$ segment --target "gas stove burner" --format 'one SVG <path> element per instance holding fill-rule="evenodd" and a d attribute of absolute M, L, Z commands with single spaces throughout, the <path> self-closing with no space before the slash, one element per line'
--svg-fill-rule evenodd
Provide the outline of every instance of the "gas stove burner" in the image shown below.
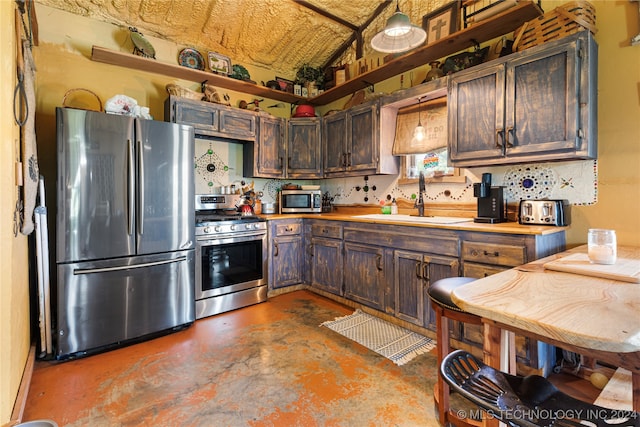
<path fill-rule="evenodd" d="M 241 213 L 236 211 L 230 212 L 204 211 L 196 212 L 196 223 L 206 222 L 227 221 L 241 219 Z"/>

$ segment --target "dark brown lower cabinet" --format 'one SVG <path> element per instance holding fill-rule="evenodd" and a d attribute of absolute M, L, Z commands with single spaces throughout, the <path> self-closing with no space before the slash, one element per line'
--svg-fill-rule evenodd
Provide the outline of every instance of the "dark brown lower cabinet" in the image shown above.
<path fill-rule="evenodd" d="M 344 245 L 344 297 L 381 311 L 385 310 L 385 282 L 386 268 L 384 256 L 384 248 L 377 246 L 346 242 Z"/>
<path fill-rule="evenodd" d="M 293 220 L 282 220 L 270 221 L 269 228 L 270 237 L 269 242 L 269 260 L 268 265 L 269 289 L 275 289 L 302 283 L 304 275 L 304 241 L 302 223 L 302 219 L 295 219 Z"/>
<path fill-rule="evenodd" d="M 427 293 L 429 285 L 438 280 L 449 277 L 455 277 L 459 275 L 459 260 L 455 258 L 402 250 L 394 250 L 394 276 L 392 288 L 394 292 L 394 312 L 397 317 L 420 326 L 424 326 L 435 331 L 435 314 L 432 309 Z"/>
<path fill-rule="evenodd" d="M 279 220 L 270 221 L 270 289 L 304 283 L 329 295 L 344 298 L 431 331 L 435 331 L 435 317 L 426 291 L 430 284 L 443 278 L 461 276 L 480 278 L 562 251 L 565 247 L 565 234 L 564 230 L 540 235 L 495 233 L 367 223 L 313 219 Z M 555 363 L 555 347 L 516 336 L 518 369 L 520 373 L 549 374 Z M 452 322 L 451 335 L 454 347 L 482 349 L 482 329 L 476 326 Z"/>

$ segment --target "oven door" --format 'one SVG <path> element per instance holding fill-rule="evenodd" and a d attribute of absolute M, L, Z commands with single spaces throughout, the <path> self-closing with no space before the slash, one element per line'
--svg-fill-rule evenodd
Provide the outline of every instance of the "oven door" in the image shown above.
<path fill-rule="evenodd" d="M 267 284 L 266 264 L 267 245 L 266 233 L 228 236 L 196 241 L 196 263 L 195 298 L 199 300 L 235 292 Z"/>

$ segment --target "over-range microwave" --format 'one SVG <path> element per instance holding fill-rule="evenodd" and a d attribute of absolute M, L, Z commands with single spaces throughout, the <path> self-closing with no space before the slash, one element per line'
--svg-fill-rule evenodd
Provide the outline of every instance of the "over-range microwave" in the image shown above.
<path fill-rule="evenodd" d="M 322 213 L 322 194 L 321 190 L 281 190 L 279 194 L 279 205 L 280 213 Z"/>

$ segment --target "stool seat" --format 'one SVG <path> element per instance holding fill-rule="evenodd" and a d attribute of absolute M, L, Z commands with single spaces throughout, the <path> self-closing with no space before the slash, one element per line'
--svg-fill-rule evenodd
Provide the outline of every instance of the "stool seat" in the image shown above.
<path fill-rule="evenodd" d="M 476 279 L 468 277 L 451 277 L 438 280 L 430 285 L 427 292 L 431 300 L 444 308 L 457 311 L 463 311 L 452 301 L 451 296 L 452 291 L 457 288 L 476 280 Z"/>
<path fill-rule="evenodd" d="M 601 427 L 620 426 L 640 426 L 640 414 L 630 410 L 615 410 L 587 403 L 564 394 L 545 378 L 537 375 L 516 376 L 496 370 L 480 361 L 472 355 L 462 350 L 457 350 L 446 356 L 440 366 L 440 373 L 451 387 L 461 395 L 482 408 L 498 419 L 513 426 L 529 427 L 540 426 L 580 426 L 584 425 Z"/>

